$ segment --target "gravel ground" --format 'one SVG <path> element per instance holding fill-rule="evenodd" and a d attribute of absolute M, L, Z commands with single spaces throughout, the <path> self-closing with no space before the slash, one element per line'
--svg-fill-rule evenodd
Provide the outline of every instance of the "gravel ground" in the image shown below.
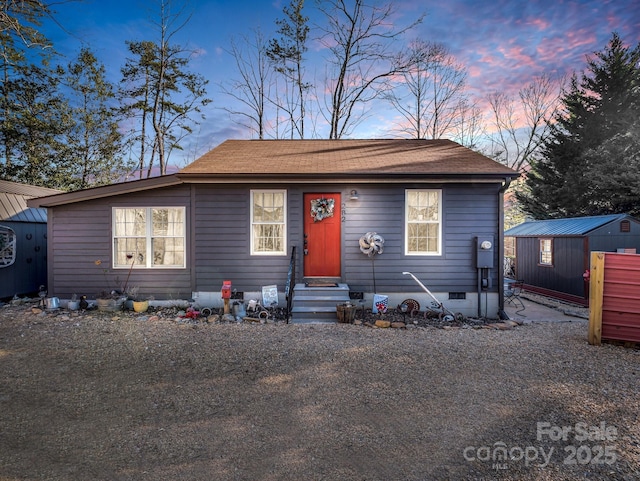
<path fill-rule="evenodd" d="M 587 343 L 587 321 L 529 323 L 504 330 L 478 325 L 458 327 L 410 326 L 406 329 L 377 329 L 349 324 L 318 325 L 182 322 L 174 313 L 128 314 L 36 312 L 26 305 L 0 307 L 0 480 L 562 480 L 605 479 L 630 481 L 640 479 L 640 423 L 639 418 L 640 350 L 611 345 L 591 346 Z"/>

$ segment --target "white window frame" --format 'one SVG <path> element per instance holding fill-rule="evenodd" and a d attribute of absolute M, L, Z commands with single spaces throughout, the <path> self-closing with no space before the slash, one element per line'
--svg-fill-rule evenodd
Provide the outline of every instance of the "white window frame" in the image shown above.
<path fill-rule="evenodd" d="M 553 258 L 553 238 L 539 238 L 539 252 L 538 265 L 546 267 L 552 267 L 554 259 Z M 547 241 L 549 244 L 549 250 L 543 250 L 543 246 Z M 548 261 L 544 261 L 546 257 L 548 257 Z"/>
<path fill-rule="evenodd" d="M 143 260 L 142 264 L 136 260 L 132 268 L 137 269 L 182 269 L 186 268 L 187 247 L 186 230 L 186 208 L 182 206 L 119 206 L 117 207 L 112 207 L 112 269 L 130 269 L 132 260 L 124 264 L 117 264 L 117 260 L 116 239 L 132 238 L 137 237 L 142 238 L 142 236 L 116 236 L 116 223 L 117 219 L 116 210 L 146 210 L 145 217 L 146 221 L 144 237 L 145 241 L 146 255 Z M 184 250 L 182 257 L 183 261 L 181 265 L 153 265 L 153 238 L 181 238 Z M 181 210 L 183 219 L 182 230 L 180 234 L 164 236 L 153 235 L 152 222 L 148 222 L 152 217 L 152 210 L 167 210 L 172 209 Z"/>
<path fill-rule="evenodd" d="M 250 252 L 252 256 L 287 256 L 287 218 L 288 214 L 287 191 L 286 189 L 252 189 L 250 192 L 250 248 Z M 256 222 L 254 219 L 254 196 L 259 193 L 260 194 L 267 193 L 275 194 L 280 192 L 283 196 L 283 218 L 281 222 Z M 282 226 L 282 250 L 278 251 L 257 251 L 254 233 L 254 227 L 260 224 L 276 224 Z"/>
<path fill-rule="evenodd" d="M 405 211 L 404 215 L 405 237 L 405 255 L 410 256 L 438 256 L 442 255 L 442 226 L 443 222 L 442 211 L 442 189 L 405 189 Z M 409 221 L 409 194 L 413 192 L 437 193 L 438 210 L 437 214 L 438 220 L 436 221 L 429 220 L 419 221 Z M 437 251 L 410 251 L 409 240 L 409 227 L 410 223 L 438 224 L 438 230 Z"/>

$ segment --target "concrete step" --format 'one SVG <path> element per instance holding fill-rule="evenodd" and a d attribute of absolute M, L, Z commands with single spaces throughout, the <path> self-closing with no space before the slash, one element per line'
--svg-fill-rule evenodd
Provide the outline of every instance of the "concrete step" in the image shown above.
<path fill-rule="evenodd" d="M 310 287 L 303 284 L 296 284 L 293 295 L 292 304 L 291 323 L 337 322 L 336 305 L 349 301 L 349 287 L 345 284 L 340 284 L 335 287 Z"/>
<path fill-rule="evenodd" d="M 321 312 L 309 310 L 297 311 L 292 311 L 292 323 L 307 322 L 331 322 L 333 323 L 338 321 L 337 315 L 335 309 L 333 311 L 329 311 Z"/>

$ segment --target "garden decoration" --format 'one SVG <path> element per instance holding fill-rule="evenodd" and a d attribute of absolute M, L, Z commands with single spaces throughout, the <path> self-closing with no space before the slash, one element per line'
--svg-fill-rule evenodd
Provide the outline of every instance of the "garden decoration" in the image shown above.
<path fill-rule="evenodd" d="M 16 259 L 16 248 L 17 238 L 15 233 L 10 227 L 0 226 L 0 268 L 12 266 Z"/>
<path fill-rule="evenodd" d="M 360 251 L 372 258 L 376 254 L 382 254 L 384 246 L 384 241 L 383 237 L 379 235 L 375 232 L 368 232 L 359 239 Z"/>
<path fill-rule="evenodd" d="M 136 262 L 136 257 L 141 263 L 144 258 L 142 254 L 126 253 L 127 263 L 132 262 L 129 266 L 125 282 L 121 286 L 119 277 L 115 277 L 113 281 L 110 281 L 109 277 L 110 268 L 102 266 L 103 262 L 99 259 L 93 261 L 95 265 L 101 267 L 105 281 L 105 289 L 98 293 L 96 298 L 98 310 L 105 311 L 114 311 L 120 309 L 133 308 L 133 303 L 127 301 L 139 301 L 137 294 L 138 287 L 133 286 L 129 286 L 132 271 Z M 111 283 L 115 284 L 115 288 L 110 287 Z"/>
<path fill-rule="evenodd" d="M 311 200 L 311 216 L 314 220 L 314 222 L 319 222 L 326 218 L 334 216 L 334 210 L 335 200 L 333 199 L 320 198 L 318 199 Z"/>
<path fill-rule="evenodd" d="M 376 292 L 376 286 L 374 260 L 376 254 L 382 254 L 384 247 L 384 238 L 375 232 L 368 232 L 359 239 L 359 244 L 361 252 L 369 256 L 372 260 L 373 281 L 374 287 L 374 295 Z"/>
<path fill-rule="evenodd" d="M 446 308 L 435 296 L 415 275 L 407 271 L 405 271 L 401 274 L 410 276 L 430 297 L 433 301 L 432 305 L 433 303 L 440 311 L 440 312 L 425 310 L 425 318 L 428 317 L 430 312 L 434 312 L 440 321 L 445 321 L 447 322 L 455 320 L 461 322 L 465 319 L 464 315 L 460 313 L 455 313 Z"/>
<path fill-rule="evenodd" d="M 388 308 L 388 296 L 384 295 L 374 294 L 373 305 L 372 313 L 379 314 L 382 318 L 385 313 L 386 315 Z"/>

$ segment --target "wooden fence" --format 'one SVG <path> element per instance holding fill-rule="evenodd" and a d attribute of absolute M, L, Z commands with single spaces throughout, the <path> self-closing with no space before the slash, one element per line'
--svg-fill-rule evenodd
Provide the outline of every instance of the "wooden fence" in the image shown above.
<path fill-rule="evenodd" d="M 610 340 L 640 343 L 640 255 L 616 253 L 592 252 L 591 257 L 590 282 L 590 308 L 589 331 L 588 339 L 590 344 L 597 345 L 601 344 L 602 340 Z"/>

